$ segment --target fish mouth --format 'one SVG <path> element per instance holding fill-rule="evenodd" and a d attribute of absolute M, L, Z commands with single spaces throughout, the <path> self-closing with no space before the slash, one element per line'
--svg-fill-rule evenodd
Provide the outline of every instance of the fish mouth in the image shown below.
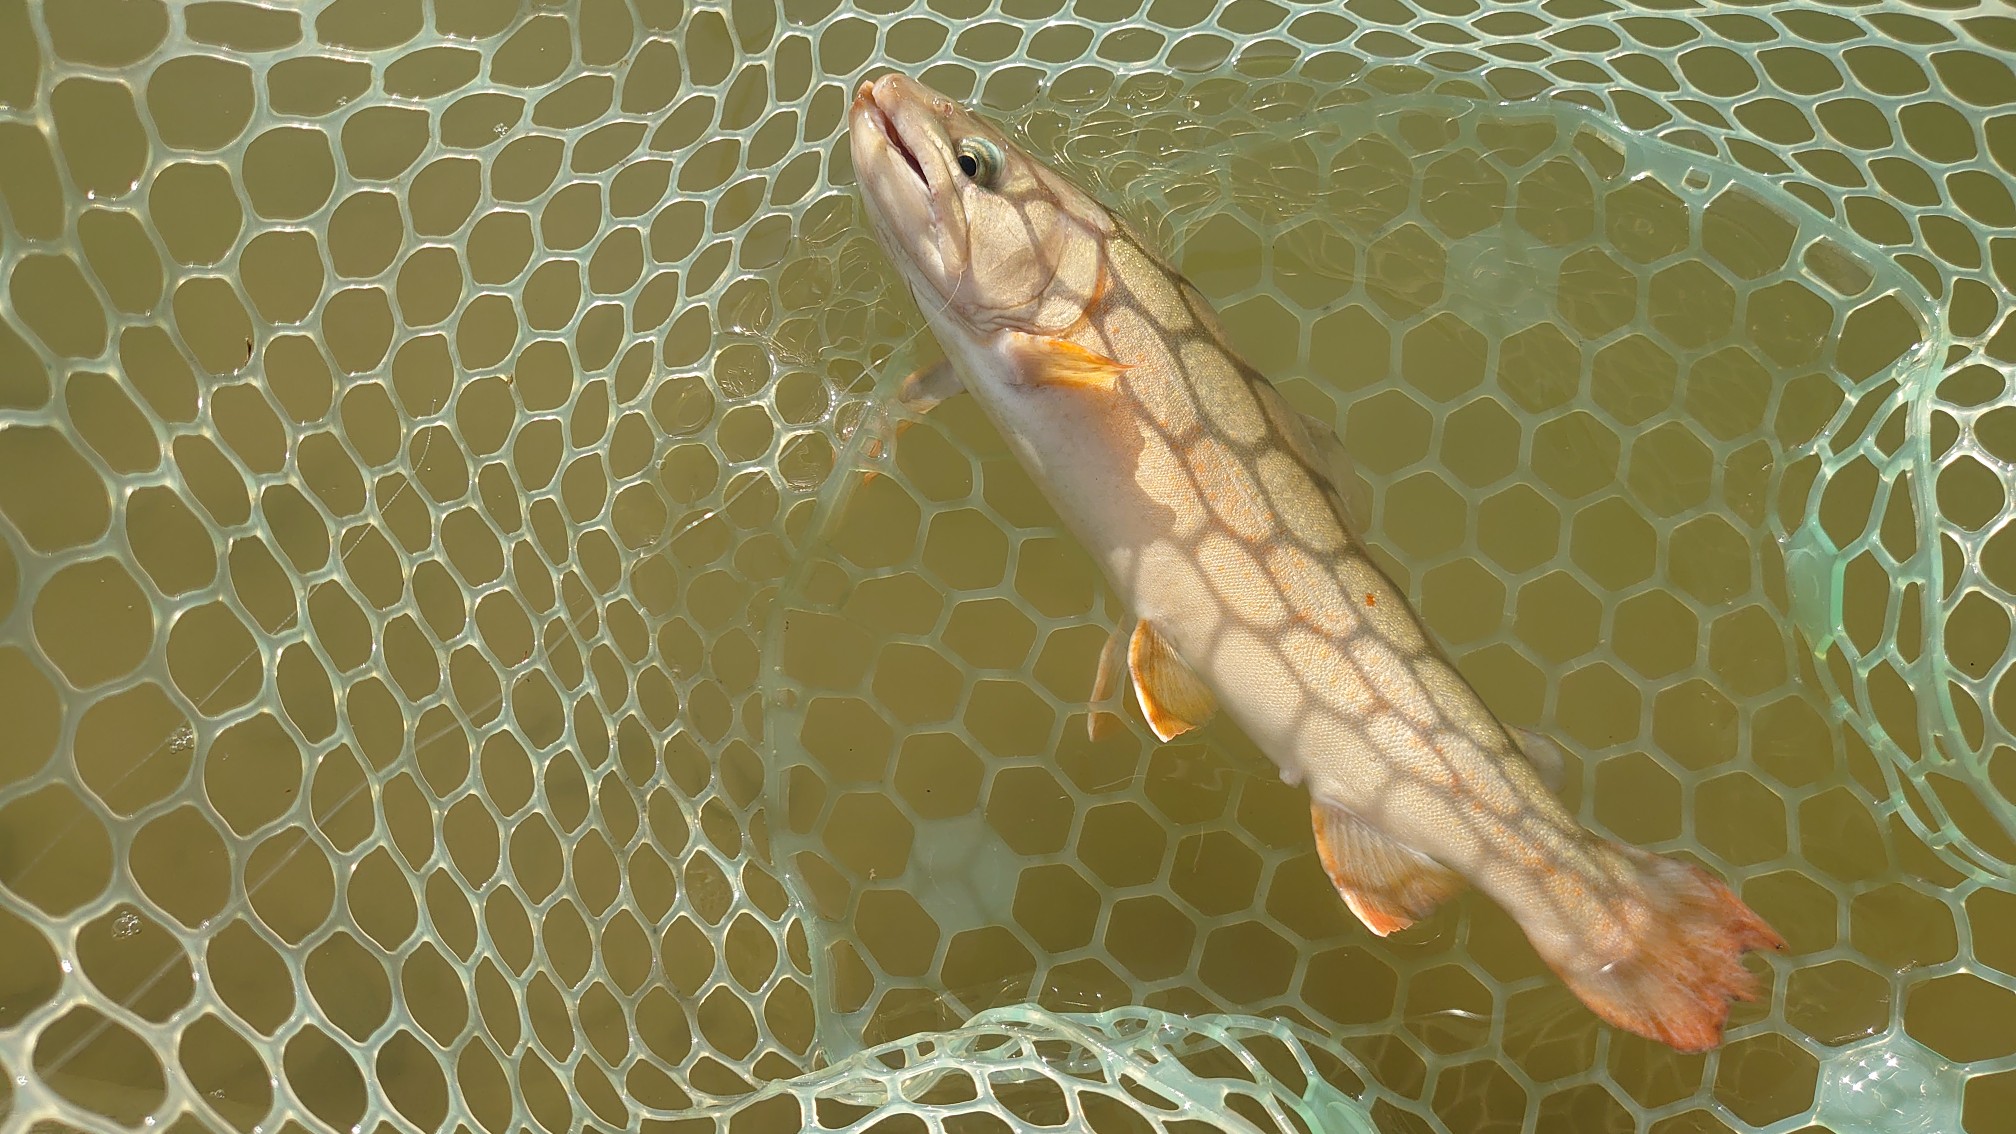
<path fill-rule="evenodd" d="M 915 151 L 906 141 L 895 119 L 877 101 L 875 80 L 864 80 L 857 89 L 854 107 L 879 134 L 882 140 L 901 156 L 925 189 L 931 189 L 931 181 Z"/>
<path fill-rule="evenodd" d="M 849 129 L 860 192 L 869 224 L 897 267 L 919 294 L 951 295 L 966 271 L 965 219 L 940 118 L 942 107 L 928 89 L 900 74 L 892 73 L 858 84 L 850 111 Z"/>

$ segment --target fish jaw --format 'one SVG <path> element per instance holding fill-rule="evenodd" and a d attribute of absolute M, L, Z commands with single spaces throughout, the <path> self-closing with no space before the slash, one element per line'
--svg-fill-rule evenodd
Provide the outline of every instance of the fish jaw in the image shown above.
<path fill-rule="evenodd" d="M 901 274 L 919 297 L 955 294 L 968 269 L 965 243 L 952 237 L 965 231 L 964 211 L 952 181 L 951 159 L 941 131 L 933 126 L 932 100 L 940 98 L 905 75 L 893 74 L 860 83 L 849 114 L 849 135 L 856 175 L 871 225 Z"/>

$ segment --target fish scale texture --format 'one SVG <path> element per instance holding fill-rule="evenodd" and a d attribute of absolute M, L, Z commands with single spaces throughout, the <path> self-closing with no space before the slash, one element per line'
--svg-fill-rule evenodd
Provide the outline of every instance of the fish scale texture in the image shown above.
<path fill-rule="evenodd" d="M 0 4 L 0 1016 L 0 1113 L 8 1130 L 1097 1130 L 1768 1131 L 1997 1131 L 2016 1110 L 2016 760 L 2009 695 L 2016 347 L 2016 23 L 1998 5 L 1267 2 L 618 3 L 14 3 Z M 1568 749 L 1568 800 L 1596 831 L 1713 867 L 1789 939 L 1717 1053 L 1689 1058 L 1597 1026 L 1488 903 L 1472 898 L 1387 941 L 1356 927 L 1326 886 L 1297 794 L 1228 728 L 1159 747 L 1138 723 L 1094 744 L 1082 715 L 1101 642 L 1122 614 L 986 422 L 958 399 L 899 431 L 887 392 L 922 356 L 921 319 L 860 226 L 840 137 L 853 84 L 886 65 L 976 101 L 1150 232 L 1221 308 L 1233 339 L 1353 453 L 1370 542 L 1493 708 Z"/>

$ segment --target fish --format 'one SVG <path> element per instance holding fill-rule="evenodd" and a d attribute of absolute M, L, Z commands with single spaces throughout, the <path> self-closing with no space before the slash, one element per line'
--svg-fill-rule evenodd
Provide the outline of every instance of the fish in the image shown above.
<path fill-rule="evenodd" d="M 962 393 L 975 399 L 1071 532 L 1094 557 L 1128 614 L 1100 657 L 1087 722 L 1097 735 L 1113 692 L 1128 684 L 1153 735 L 1166 742 L 1225 714 L 1309 797 L 1316 854 L 1344 903 L 1373 935 L 1400 933 L 1468 887 L 1480 891 L 1515 918 L 1537 953 L 1594 1014 L 1615 1027 L 1694 1053 L 1720 1044 L 1731 1001 L 1755 999 L 1758 983 L 1742 957 L 1786 942 L 1718 877 L 1695 865 L 1600 837 L 1576 821 L 1546 783 L 1560 750 L 1499 720 L 1432 639 L 1403 594 L 1370 556 L 1347 497 L 1351 465 L 1333 430 L 1301 413 L 1233 349 L 1213 308 L 1131 225 L 972 110 L 902 73 L 862 81 L 849 108 L 848 147 L 868 226 L 913 295 L 945 357 L 903 379 L 895 398 L 916 413 Z"/>

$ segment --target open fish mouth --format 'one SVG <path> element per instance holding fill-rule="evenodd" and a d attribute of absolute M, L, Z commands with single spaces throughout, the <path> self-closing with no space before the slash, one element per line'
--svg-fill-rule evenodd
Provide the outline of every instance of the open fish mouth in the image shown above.
<path fill-rule="evenodd" d="M 885 140 L 904 160 L 928 190 L 930 182 L 919 159 L 903 138 L 900 130 L 889 114 L 880 107 L 874 96 L 874 84 L 872 80 L 865 80 L 857 90 L 856 105 L 863 111 Z"/>

